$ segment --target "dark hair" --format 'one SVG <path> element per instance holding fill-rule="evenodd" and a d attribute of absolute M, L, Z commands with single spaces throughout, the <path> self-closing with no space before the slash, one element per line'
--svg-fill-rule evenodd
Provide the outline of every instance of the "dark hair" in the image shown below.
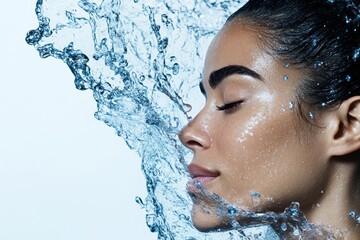
<path fill-rule="evenodd" d="M 360 8 L 359 0 L 251 0 L 228 18 L 227 23 L 235 21 L 243 22 L 260 33 L 261 37 L 260 41 L 267 51 L 284 64 L 300 69 L 304 72 L 304 79 L 298 85 L 296 93 L 300 103 L 306 103 L 311 109 L 319 110 L 337 106 L 350 97 L 360 95 L 360 68 L 359 64 L 360 54 Z"/>

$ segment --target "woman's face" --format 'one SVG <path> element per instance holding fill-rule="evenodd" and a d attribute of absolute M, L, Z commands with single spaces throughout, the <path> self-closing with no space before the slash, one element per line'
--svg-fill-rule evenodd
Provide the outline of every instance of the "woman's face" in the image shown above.
<path fill-rule="evenodd" d="M 244 210 L 253 212 L 282 211 L 293 201 L 300 202 L 302 209 L 310 208 L 320 197 L 328 178 L 329 166 L 323 145 L 326 140 L 322 135 L 320 128 L 311 127 L 299 117 L 296 109 L 295 86 L 301 78 L 301 72 L 278 62 L 258 46 L 259 34 L 249 31 L 239 23 L 232 23 L 223 28 L 212 41 L 207 53 L 201 84 L 206 95 L 206 104 L 200 112 L 179 135 L 184 145 L 193 151 L 194 157 L 188 169 L 192 177 L 188 184 L 188 190 L 193 199 L 192 219 L 195 226 L 201 230 L 208 230 L 226 225 L 226 219 L 221 216 L 216 201 L 206 196 L 195 186 L 195 182 L 200 183 L 206 190 L 219 196 L 226 201 Z M 247 225 L 244 219 L 237 219 L 242 224 Z"/>

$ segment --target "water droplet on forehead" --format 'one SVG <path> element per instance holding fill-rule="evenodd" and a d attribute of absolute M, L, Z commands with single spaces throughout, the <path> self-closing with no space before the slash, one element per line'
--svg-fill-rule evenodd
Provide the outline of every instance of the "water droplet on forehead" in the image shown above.
<path fill-rule="evenodd" d="M 283 78 L 284 81 L 286 81 L 290 78 L 286 75 L 284 75 Z"/>

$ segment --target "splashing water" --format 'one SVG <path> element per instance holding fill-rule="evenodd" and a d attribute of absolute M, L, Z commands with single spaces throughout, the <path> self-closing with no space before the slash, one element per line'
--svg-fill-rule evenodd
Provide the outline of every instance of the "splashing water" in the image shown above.
<path fill-rule="evenodd" d="M 161 0 L 144 1 L 140 0 L 126 1 L 115 0 L 69 1 L 38 0 L 35 10 L 40 24 L 37 29 L 29 31 L 26 38 L 27 43 L 34 46 L 43 59 L 50 56 L 61 60 L 67 64 L 75 77 L 75 87 L 80 90 L 91 89 L 98 108 L 95 117 L 116 129 L 117 134 L 124 138 L 129 147 L 138 153 L 142 160 L 142 169 L 146 178 L 148 195 L 146 199 L 136 198 L 136 202 L 146 210 L 146 222 L 151 232 L 158 232 L 158 239 L 244 239 L 282 239 L 277 234 L 291 232 L 294 237 L 298 236 L 310 226 L 300 211 L 298 205 L 294 203 L 282 213 L 266 213 L 259 214 L 244 212 L 218 198 L 200 187 L 206 196 L 217 200 L 225 210 L 225 215 L 232 220 L 233 230 L 225 232 L 200 233 L 192 226 L 190 215 L 191 200 L 185 190 L 188 174 L 185 167 L 191 157 L 189 153 L 179 142 L 177 134 L 203 103 L 197 89 L 206 48 L 227 17 L 245 2 L 238 0 L 192 0 L 173 0 L 169 1 Z M 239 216 L 256 219 L 253 229 L 244 229 L 234 219 Z M 272 228 L 265 225 L 277 222 Z"/>

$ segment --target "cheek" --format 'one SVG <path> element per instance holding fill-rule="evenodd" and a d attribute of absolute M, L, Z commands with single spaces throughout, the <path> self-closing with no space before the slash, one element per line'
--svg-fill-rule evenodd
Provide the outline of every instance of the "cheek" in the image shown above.
<path fill-rule="evenodd" d="M 305 164 L 302 155 L 305 156 L 306 146 L 301 144 L 293 123 L 293 118 L 291 113 L 272 113 L 267 114 L 259 112 L 242 124 L 238 124 L 234 129 L 225 129 L 223 140 L 219 144 L 219 151 L 222 155 L 221 171 L 223 172 L 223 182 L 220 191 L 225 194 L 224 198 L 228 198 L 231 202 L 236 203 L 241 202 L 248 206 L 247 202 L 251 201 L 251 193 L 257 192 L 266 197 L 280 200 L 284 195 L 291 194 L 297 190 L 302 183 L 304 176 L 298 176 L 298 172 L 306 172 L 309 166 Z M 229 122 L 228 126 L 235 126 Z M 312 159 L 311 155 L 305 158 Z"/>

